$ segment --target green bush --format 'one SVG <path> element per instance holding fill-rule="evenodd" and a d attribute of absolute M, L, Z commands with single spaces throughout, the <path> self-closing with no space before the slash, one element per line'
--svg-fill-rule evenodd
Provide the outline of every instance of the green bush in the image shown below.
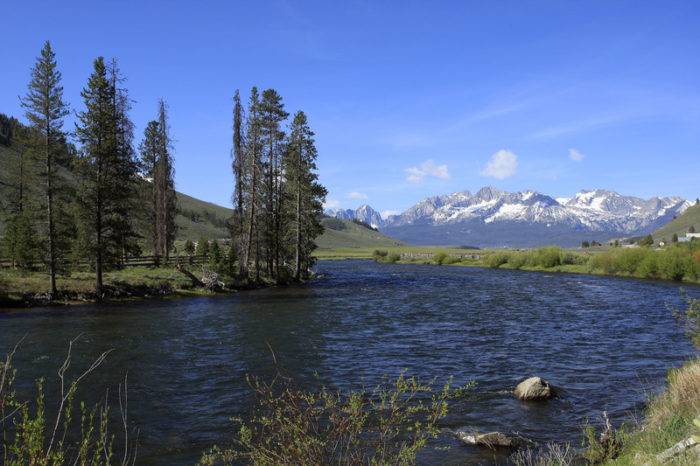
<path fill-rule="evenodd" d="M 442 251 L 437 253 L 436 253 L 433 258 L 434 262 L 438 265 L 441 265 L 445 264 L 449 257 L 447 253 L 446 253 Z"/>
<path fill-rule="evenodd" d="M 681 247 L 674 247 L 665 250 L 659 253 L 659 260 L 658 267 L 660 276 L 665 279 L 679 281 L 683 280 L 686 274 L 690 275 L 693 268 L 693 263 L 691 257 Z"/>
<path fill-rule="evenodd" d="M 636 275 L 643 278 L 658 278 L 658 271 L 657 254 L 653 252 L 650 253 L 646 254 L 639 264 L 636 270 Z"/>
<path fill-rule="evenodd" d="M 386 258 L 386 262 L 390 263 L 394 263 L 398 262 L 401 258 L 401 256 L 399 254 L 395 253 L 390 253 Z"/>
<path fill-rule="evenodd" d="M 558 266 L 562 264 L 562 258 L 563 252 L 561 248 L 557 247 L 545 247 L 534 250 L 534 265 L 546 268 L 552 268 Z"/>
<path fill-rule="evenodd" d="M 486 265 L 491 268 L 497 268 L 507 263 L 510 256 L 508 252 L 502 251 L 498 251 L 500 252 L 495 252 L 486 256 L 485 261 Z"/>
<path fill-rule="evenodd" d="M 530 260 L 529 253 L 516 251 L 509 254 L 508 261 L 508 265 L 515 269 L 519 269 L 528 264 Z"/>
<path fill-rule="evenodd" d="M 401 465 L 415 464 L 417 453 L 440 432 L 439 422 L 447 413 L 449 399 L 462 396 L 469 386 L 455 390 L 446 385 L 438 390 L 415 379 L 400 376 L 395 382 L 382 384 L 373 390 L 344 393 L 322 389 L 318 391 L 303 391 L 276 383 L 267 384 L 252 378 L 247 379 L 256 396 L 253 414 L 249 420 L 235 419 L 239 426 L 232 446 L 227 448 L 214 448 L 202 457 L 200 465 L 229 464 L 279 465 L 364 464 L 368 465 L 391 464 Z"/>
<path fill-rule="evenodd" d="M 388 255 L 388 251 L 384 250 L 374 250 L 372 254 L 372 258 L 376 261 L 381 261 L 387 257 Z"/>

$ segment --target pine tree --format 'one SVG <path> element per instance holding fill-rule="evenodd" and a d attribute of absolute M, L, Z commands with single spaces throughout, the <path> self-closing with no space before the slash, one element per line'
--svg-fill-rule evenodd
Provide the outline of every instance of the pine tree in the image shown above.
<path fill-rule="evenodd" d="M 147 195 L 145 206 L 147 224 L 150 231 L 150 241 L 151 247 L 155 256 L 159 256 L 158 245 L 157 211 L 159 206 L 156 190 L 155 177 L 156 166 L 161 145 L 159 140 L 160 136 L 159 125 L 157 121 L 150 121 L 147 125 L 144 131 L 144 137 L 139 146 L 140 160 L 141 158 L 140 168 L 142 177 L 149 181 L 146 191 Z"/>
<path fill-rule="evenodd" d="M 677 243 L 679 238 L 678 237 L 678 236 L 675 232 L 672 236 L 672 243 Z"/>
<path fill-rule="evenodd" d="M 232 167 L 235 181 L 233 198 L 234 212 L 232 222 L 232 247 L 238 248 L 239 254 L 243 251 L 244 217 L 245 188 L 244 183 L 246 176 L 246 165 L 243 135 L 243 112 L 239 92 L 237 89 L 234 96 L 233 119 L 233 132 Z M 239 267 L 239 274 L 243 274 L 244 270 L 244 263 L 240 260 Z"/>
<path fill-rule="evenodd" d="M 311 254 L 315 248 L 315 238 L 323 232 L 323 227 L 320 222 L 322 207 L 327 191 L 318 181 L 316 162 L 317 154 L 314 139 L 314 134 L 308 124 L 307 118 L 304 112 L 299 111 L 295 115 L 291 125 L 287 152 L 285 156 L 284 170 L 287 181 L 286 189 L 290 197 L 294 202 L 291 212 L 291 224 L 294 230 L 294 247 L 293 260 L 295 265 L 294 278 L 300 280 L 306 277 L 310 268 L 313 264 L 313 258 Z"/>
<path fill-rule="evenodd" d="M 280 124 L 289 116 L 284 109 L 281 96 L 273 89 L 263 91 L 260 109 L 260 120 L 262 144 L 265 155 L 265 160 L 263 164 L 264 182 L 263 187 L 264 205 L 262 215 L 264 219 L 265 258 L 267 265 L 267 272 L 269 276 L 274 278 L 277 274 L 277 269 L 280 257 L 280 239 L 282 232 L 282 217 L 281 213 L 283 201 L 282 188 L 281 163 L 284 135 L 280 128 Z"/>
<path fill-rule="evenodd" d="M 57 171 L 57 167 L 65 142 L 62 129 L 64 117 L 69 113 L 68 107 L 63 100 L 63 88 L 61 84 L 61 74 L 57 67 L 55 56 L 50 44 L 47 40 L 32 71 L 32 78 L 29 84 L 27 94 L 21 103 L 26 110 L 26 116 L 30 122 L 37 137 L 33 139 L 34 152 L 41 160 L 43 167 L 43 190 L 45 199 L 47 260 L 49 275 L 49 299 L 56 295 L 56 277 L 58 262 L 62 260 L 66 250 L 64 237 L 59 236 L 56 218 L 57 214 L 64 214 L 59 206 L 55 205 L 55 194 L 60 181 Z M 21 215 L 22 222 L 27 220 L 26 215 Z"/>
<path fill-rule="evenodd" d="M 156 212 L 157 246 L 157 254 L 161 255 L 168 259 L 175 239 L 176 231 L 175 219 L 176 215 L 176 200 L 174 182 L 174 171 L 171 140 L 167 112 L 167 106 L 162 98 L 159 103 L 158 127 L 159 133 L 158 141 L 160 146 L 157 159 L 154 168 L 154 184 L 156 192 L 157 206 Z"/>
<path fill-rule="evenodd" d="M 256 281 L 260 280 L 260 233 L 259 229 L 260 219 L 261 163 L 262 147 L 260 113 L 260 101 L 257 88 L 253 87 L 251 91 L 246 129 L 245 148 L 245 171 L 248 178 L 245 183 L 246 190 L 244 211 L 246 232 L 245 240 L 244 273 L 248 273 L 252 255 Z"/>
<path fill-rule="evenodd" d="M 36 249 L 35 238 L 29 212 L 26 210 L 11 215 L 5 226 L 4 235 L 2 239 L 2 254 L 11 260 L 13 267 L 25 268 L 30 266 L 35 258 L 34 254 Z"/>
<path fill-rule="evenodd" d="M 103 294 L 103 274 L 104 268 L 117 263 L 123 255 L 125 248 L 131 247 L 135 235 L 128 217 L 134 206 L 136 166 L 131 145 L 132 126 L 127 116 L 128 100 L 125 90 L 118 88 L 118 84 L 121 80 L 115 64 L 109 70 L 101 56 L 94 61 L 93 72 L 81 94 L 84 100 L 85 110 L 79 113 L 76 133 L 81 145 L 80 167 L 81 177 L 79 208 L 80 229 L 85 232 L 85 245 L 95 264 L 95 290 L 99 300 Z"/>
<path fill-rule="evenodd" d="M 204 260 L 208 260 L 207 259 L 209 255 L 210 248 L 209 241 L 208 239 L 204 237 L 200 237 L 200 238 L 197 244 L 197 255 L 198 255 L 202 256 Z"/>
<path fill-rule="evenodd" d="M 691 225 L 688 230 L 688 233 L 695 233 L 696 231 L 694 226 L 692 225 Z"/>

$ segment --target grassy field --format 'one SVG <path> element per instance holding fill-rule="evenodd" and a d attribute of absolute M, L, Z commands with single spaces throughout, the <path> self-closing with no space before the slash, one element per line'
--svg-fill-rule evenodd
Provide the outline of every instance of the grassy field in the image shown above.
<path fill-rule="evenodd" d="M 206 290 L 199 288 L 194 288 L 190 279 L 173 268 L 132 267 L 121 270 L 105 272 L 103 285 L 120 290 L 126 298 L 130 292 L 135 297 L 141 297 L 145 295 L 180 295 L 184 296 L 209 294 Z M 9 269 L 0 269 L 0 298 L 13 302 L 22 301 L 26 295 L 46 292 L 48 288 L 48 282 L 46 273 L 40 272 L 26 272 Z M 57 281 L 59 293 L 67 297 L 59 301 L 70 302 L 77 296 L 84 295 L 88 298 L 94 290 L 95 282 L 94 273 L 88 272 L 74 272 L 69 276 L 58 276 Z"/>

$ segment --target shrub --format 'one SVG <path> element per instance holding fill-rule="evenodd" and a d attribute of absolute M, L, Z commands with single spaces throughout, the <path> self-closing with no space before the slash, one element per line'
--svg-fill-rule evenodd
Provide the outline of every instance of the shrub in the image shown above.
<path fill-rule="evenodd" d="M 507 263 L 510 257 L 508 252 L 502 251 L 504 252 L 495 252 L 486 256 L 485 261 L 487 266 L 491 268 L 497 268 L 502 265 Z"/>
<path fill-rule="evenodd" d="M 438 265 L 442 265 L 445 264 L 449 257 L 444 251 L 439 251 L 441 252 L 436 253 L 433 258 L 434 262 Z"/>
<path fill-rule="evenodd" d="M 657 254 L 652 252 L 653 253 L 646 254 L 645 256 L 639 264 L 636 270 L 636 274 L 641 277 L 646 278 L 656 278 L 658 275 L 658 271 Z"/>
<path fill-rule="evenodd" d="M 689 255 L 684 252 L 681 248 L 675 247 L 662 251 L 659 256 L 658 267 L 660 276 L 665 279 L 679 281 L 683 280 L 685 275 L 692 270 L 693 264 Z"/>
<path fill-rule="evenodd" d="M 617 268 L 621 271 L 632 275 L 636 273 L 641 263 L 647 255 L 652 255 L 655 253 L 646 249 L 638 248 L 633 249 L 625 249 L 619 252 L 616 257 L 618 265 Z"/>
<path fill-rule="evenodd" d="M 394 263 L 398 262 L 401 258 L 401 256 L 399 254 L 395 253 L 390 253 L 386 258 L 386 262 L 390 263 Z"/>
<path fill-rule="evenodd" d="M 545 248 L 540 248 L 534 251 L 534 261 L 536 266 L 540 266 L 546 268 L 552 268 L 561 265 L 562 261 L 562 249 L 558 247 L 543 247 Z"/>
<path fill-rule="evenodd" d="M 318 465 L 323 464 L 414 464 L 418 452 L 439 432 L 438 423 L 447 413 L 449 399 L 463 392 L 450 389 L 449 383 L 438 391 L 414 378 L 407 378 L 402 375 L 394 383 L 385 383 L 370 391 L 355 391 L 345 394 L 323 388 L 315 392 L 303 391 L 278 384 L 268 384 L 254 378 L 247 379 L 256 396 L 253 414 L 249 421 L 235 420 L 240 426 L 232 447 L 225 449 L 215 447 L 203 457 L 200 463 L 204 465 L 241 463 L 257 465 L 298 464 Z"/>
<path fill-rule="evenodd" d="M 519 269 L 527 264 L 529 259 L 529 255 L 524 252 L 516 252 L 511 253 L 508 258 L 508 264 L 515 269 Z"/>
<path fill-rule="evenodd" d="M 590 464 L 603 464 L 618 457 L 622 451 L 623 441 L 625 433 L 623 428 L 618 429 L 614 429 L 611 424 L 605 411 L 602 413 L 603 423 L 602 429 L 599 435 L 596 429 L 589 424 L 584 427 L 584 445 L 585 449 L 582 455 L 587 459 Z"/>
<path fill-rule="evenodd" d="M 119 438 L 118 433 L 107 430 L 112 416 L 107 399 L 91 408 L 80 402 L 78 412 L 75 408 L 75 400 L 79 385 L 102 364 L 110 351 L 104 352 L 84 371 L 76 373 L 74 379 L 70 380 L 66 373 L 71 372 L 72 349 L 78 338 L 69 342 L 68 353 L 58 373 L 59 385 L 57 406 L 47 407 L 45 403 L 45 380 L 40 378 L 36 382 L 36 395 L 33 399 L 21 397 L 14 387 L 17 372 L 13 365 L 13 360 L 17 347 L 10 351 L 4 361 L 0 361 L 0 440 L 3 464 L 14 465 L 52 465 L 75 464 L 88 465 L 133 464 L 136 459 L 136 443 L 129 438 L 127 411 L 126 381 L 118 389 L 120 412 L 118 422 L 124 426 L 123 438 Z M 115 452 L 115 445 L 123 445 L 123 451 Z"/>
<path fill-rule="evenodd" d="M 372 258 L 376 261 L 380 261 L 386 258 L 388 254 L 388 251 L 384 250 L 374 250 L 372 254 Z"/>

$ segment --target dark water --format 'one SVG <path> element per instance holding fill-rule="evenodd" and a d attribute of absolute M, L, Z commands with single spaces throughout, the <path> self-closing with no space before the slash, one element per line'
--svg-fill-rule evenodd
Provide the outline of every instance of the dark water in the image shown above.
<path fill-rule="evenodd" d="M 244 292 L 233 296 L 9 312 L 0 315 L 0 350 L 5 350 L 27 334 L 17 358 L 21 388 L 37 377 L 46 375 L 51 386 L 70 337 L 83 333 L 75 358 L 76 368 L 105 349 L 117 349 L 90 382 L 96 388 L 87 397 L 103 395 L 103 387 L 115 387 L 128 371 L 131 421 L 140 428 L 140 464 L 192 464 L 209 445 L 226 442 L 232 431 L 230 416 L 246 413 L 249 396 L 244 374 L 270 375 L 274 369 L 268 343 L 274 350 L 279 363 L 303 385 L 323 383 L 342 389 L 376 384 L 384 375 L 395 376 L 405 369 L 409 374 L 444 380 L 451 375 L 459 385 L 473 379 L 478 383 L 474 395 L 454 405 L 443 426 L 450 428 L 469 426 L 479 430 L 515 430 L 537 441 L 578 441 L 583 423 L 606 409 L 616 421 L 639 412 L 648 393 L 661 388 L 667 369 L 693 354 L 693 349 L 666 306 L 679 303 L 679 287 L 673 284 L 587 276 L 432 266 L 379 265 L 366 261 L 322 262 L 318 268 L 323 278 L 305 287 Z M 483 450 L 462 446 L 445 434 L 436 444 L 449 449 L 429 449 L 420 459 L 425 464 L 487 464 L 506 461 Z M 537 374 L 566 389 L 562 397 L 544 404 L 518 403 L 509 392 L 520 378 Z M 700 297 L 700 288 L 689 288 L 690 296 Z"/>

